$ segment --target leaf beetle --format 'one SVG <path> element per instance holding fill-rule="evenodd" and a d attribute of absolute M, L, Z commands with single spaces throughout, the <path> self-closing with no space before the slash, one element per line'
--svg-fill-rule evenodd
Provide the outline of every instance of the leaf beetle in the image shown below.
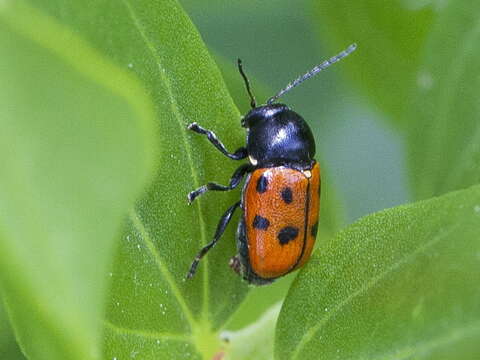
<path fill-rule="evenodd" d="M 353 52 L 356 48 L 356 44 L 352 44 L 342 52 L 317 66 L 292 82 L 262 105 L 258 106 L 250 88 L 249 81 L 243 70 L 241 60 L 238 58 L 238 67 L 250 99 L 251 110 L 241 119 L 241 126 L 247 129 L 246 144 L 231 154 L 212 131 L 203 128 L 195 122 L 188 125 L 189 130 L 207 136 L 208 140 L 223 154 L 233 160 L 240 160 L 248 158 L 248 162 L 240 166 L 233 174 L 227 186 L 214 183 L 209 183 L 189 193 L 188 198 L 189 204 L 207 191 L 229 191 L 237 187 L 246 176 L 240 200 L 227 209 L 219 221 L 213 240 L 200 250 L 191 265 L 187 278 L 192 278 L 200 261 L 221 237 L 236 210 L 240 208 L 243 213 L 239 222 L 236 236 L 238 253 L 230 261 L 230 267 L 250 284 L 259 285 L 269 284 L 276 279 L 301 267 L 310 257 L 317 236 L 321 186 L 319 165 L 315 160 L 315 141 L 309 126 L 302 117 L 284 104 L 277 103 L 277 99 L 296 86 Z"/>

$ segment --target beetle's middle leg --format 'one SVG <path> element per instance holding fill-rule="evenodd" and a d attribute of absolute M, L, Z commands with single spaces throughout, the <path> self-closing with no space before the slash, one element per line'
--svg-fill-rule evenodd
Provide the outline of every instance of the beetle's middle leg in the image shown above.
<path fill-rule="evenodd" d="M 226 186 L 215 183 L 208 183 L 189 193 L 187 197 L 190 204 L 194 199 L 201 195 L 210 190 L 217 191 L 229 191 L 235 188 L 239 185 L 246 173 L 250 172 L 252 170 L 252 166 L 249 164 L 244 164 L 235 170 L 235 171 L 230 180 L 230 184 Z"/>

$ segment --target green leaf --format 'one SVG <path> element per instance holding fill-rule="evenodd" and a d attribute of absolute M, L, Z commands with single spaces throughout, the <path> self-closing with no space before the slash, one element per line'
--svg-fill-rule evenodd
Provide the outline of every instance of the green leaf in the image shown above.
<path fill-rule="evenodd" d="M 357 42 L 358 48 L 354 55 L 355 59 L 350 61 L 345 61 L 342 65 L 349 73 L 350 78 L 363 90 L 373 104 L 389 115 L 389 119 L 400 125 L 404 126 L 408 123 L 404 117 L 405 110 L 408 106 L 408 100 L 416 82 L 416 72 L 421 59 L 422 49 L 434 15 L 432 8 L 428 7 L 416 8 L 408 6 L 397 0 L 389 0 L 380 2 L 366 0 L 360 1 L 338 0 L 340 1 L 313 1 L 314 13 L 314 19 L 320 32 L 328 47 L 334 51 L 344 48 L 351 43 Z"/>
<path fill-rule="evenodd" d="M 441 197 L 391 209 L 365 217 L 342 232 L 327 247 L 317 250 L 310 261 L 296 279 L 284 303 L 277 326 L 275 355 L 278 359 L 478 359 L 480 355 L 478 341 L 480 334 L 480 242 L 478 237 L 480 220 L 480 185 L 467 190 L 450 193 Z"/>
<path fill-rule="evenodd" d="M 173 358 L 210 359 L 222 346 L 218 333 L 245 296 L 248 288 L 228 266 L 229 259 L 236 253 L 235 232 L 236 215 L 219 243 L 201 262 L 197 274 L 188 281 L 183 280 L 191 263 L 200 248 L 211 240 L 220 217 L 226 209 L 240 199 L 240 189 L 229 193 L 208 193 L 191 205 L 187 204 L 187 193 L 209 181 L 225 184 L 239 164 L 224 157 L 205 138 L 186 129 L 187 124 L 195 121 L 206 128 L 214 130 L 230 151 L 243 145 L 245 136 L 240 126 L 240 115 L 229 96 L 220 74 L 193 25 L 175 0 L 164 0 L 155 2 L 123 0 L 107 8 L 97 7 L 95 11 L 106 29 L 120 27 L 121 31 L 108 30 L 119 48 L 112 51 L 126 64 L 131 63 L 134 71 L 154 98 L 158 115 L 162 165 L 151 187 L 130 213 L 120 238 L 120 248 L 111 272 L 112 284 L 105 327 L 104 359 L 137 357 L 143 359 Z M 81 18 L 76 20 L 87 23 L 91 18 Z M 108 19 L 99 15 L 109 12 Z M 90 40 L 100 42 L 101 38 Z"/>
<path fill-rule="evenodd" d="M 103 307 L 107 288 L 106 272 L 111 261 L 115 238 L 125 214 L 146 182 L 153 168 L 156 148 L 153 133 L 154 111 L 146 92 L 125 66 L 119 69 L 105 52 L 93 48 L 77 30 L 73 31 L 53 17 L 23 1 L 1 1 L 0 8 L 0 41 L 2 48 L 0 59 L 0 161 L 2 172 L 0 179 L 0 278 L 8 311 L 19 342 L 26 356 L 31 359 L 99 359 L 100 353 Z"/>
<path fill-rule="evenodd" d="M 410 106 L 409 158 L 411 165 L 414 189 L 418 198 L 425 198 L 445 193 L 452 190 L 464 188 L 480 182 L 480 104 L 478 100 L 480 89 L 480 45 L 480 22 L 477 15 L 480 10 L 480 2 L 470 1 L 459 6 L 453 1 L 443 9 L 432 31 L 425 51 L 426 55 L 421 68 L 416 74 L 418 78 L 418 86 L 413 94 Z"/>

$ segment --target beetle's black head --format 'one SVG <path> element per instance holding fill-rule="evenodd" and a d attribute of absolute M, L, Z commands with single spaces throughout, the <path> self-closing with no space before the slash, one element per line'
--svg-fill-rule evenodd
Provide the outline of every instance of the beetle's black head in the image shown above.
<path fill-rule="evenodd" d="M 244 80 L 247 91 L 250 97 L 252 110 L 247 113 L 242 120 L 242 126 L 247 128 L 247 150 L 251 163 L 256 166 L 280 166 L 284 165 L 296 168 L 305 168 L 311 165 L 315 152 L 315 145 L 313 136 L 309 127 L 300 115 L 289 109 L 286 105 L 275 102 L 286 93 L 306 80 L 352 53 L 356 48 L 356 44 L 352 44 L 348 48 L 326 61 L 316 66 L 311 70 L 296 79 L 266 101 L 266 105 L 257 107 L 255 98 L 251 91 L 249 81 L 243 70 L 241 60 L 238 60 L 238 68 Z"/>
<path fill-rule="evenodd" d="M 249 128 L 252 124 L 256 123 L 265 119 L 271 118 L 281 111 L 286 111 L 290 109 L 284 104 L 273 104 L 271 105 L 267 105 L 256 107 L 251 110 L 242 118 L 241 123 L 242 127 Z"/>
<path fill-rule="evenodd" d="M 247 128 L 248 132 L 247 139 L 247 150 L 251 162 L 255 165 L 267 167 L 272 166 L 288 166 L 296 168 L 306 168 L 310 166 L 313 160 L 315 153 L 315 142 L 310 128 L 301 116 L 283 104 L 272 104 L 270 105 L 260 106 L 250 110 L 242 120 L 242 126 Z"/>

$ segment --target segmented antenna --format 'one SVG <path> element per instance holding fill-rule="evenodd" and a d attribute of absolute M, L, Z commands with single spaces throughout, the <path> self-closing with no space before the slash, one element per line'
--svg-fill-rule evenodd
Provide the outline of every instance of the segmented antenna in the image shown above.
<path fill-rule="evenodd" d="M 287 92 L 318 73 L 352 53 L 357 47 L 355 42 L 342 52 L 331 58 L 316 66 L 311 70 L 305 74 L 299 77 L 289 84 L 283 89 L 274 96 L 267 100 L 267 104 L 270 105 Z"/>
<path fill-rule="evenodd" d="M 250 103 L 251 107 L 254 108 L 256 107 L 256 102 L 255 98 L 252 93 L 250 88 L 250 84 L 248 79 L 243 70 L 242 63 L 241 59 L 238 58 L 238 65 L 239 71 L 244 80 L 246 88 L 251 100 Z"/>

